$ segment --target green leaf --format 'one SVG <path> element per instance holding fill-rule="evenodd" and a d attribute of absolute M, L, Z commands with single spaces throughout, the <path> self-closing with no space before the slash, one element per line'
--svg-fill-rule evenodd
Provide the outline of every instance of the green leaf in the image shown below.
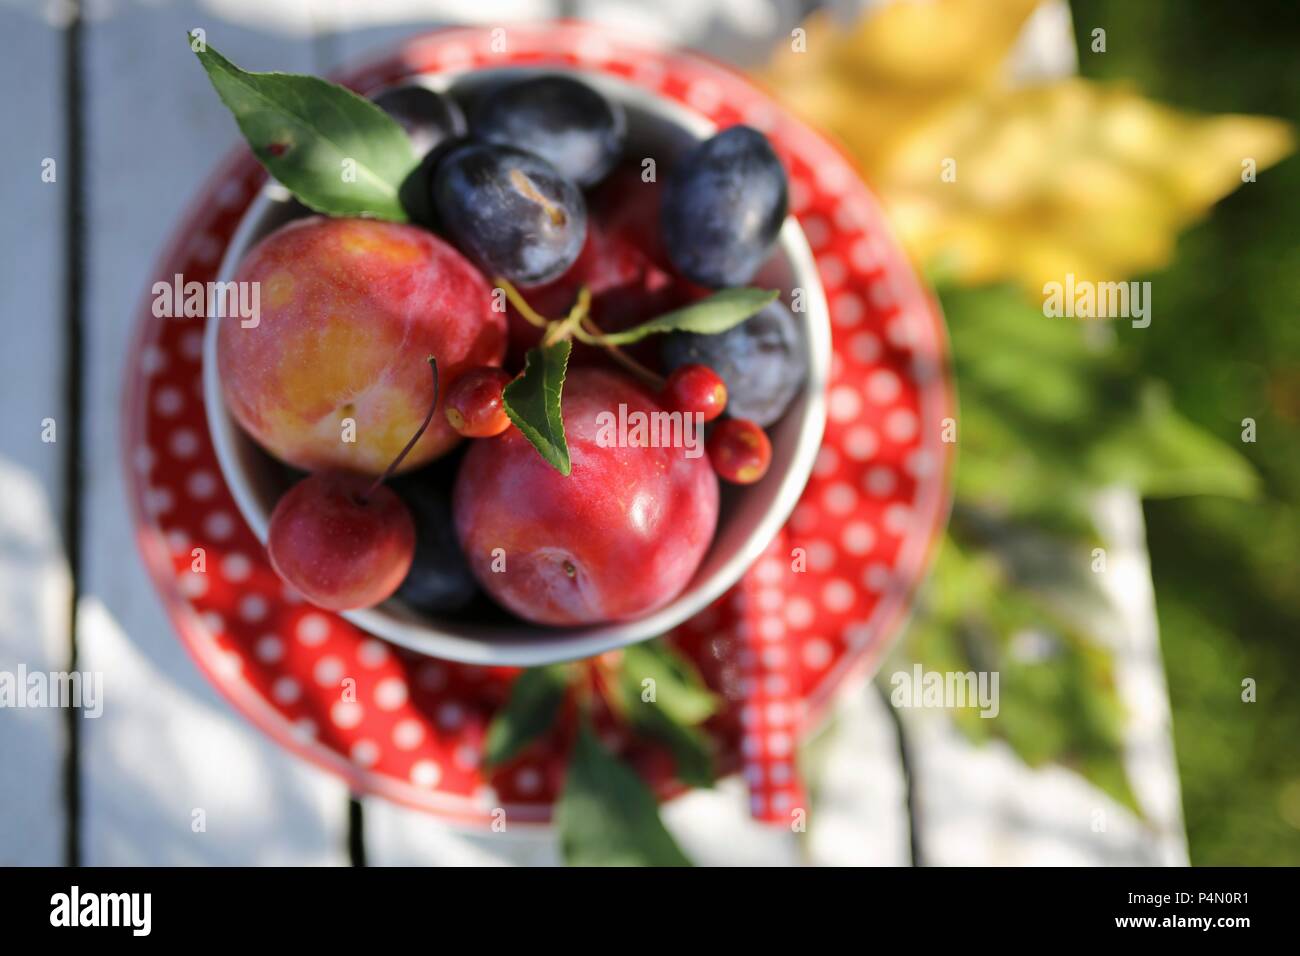
<path fill-rule="evenodd" d="M 1089 505 L 1099 488 L 1127 483 L 1147 497 L 1207 493 L 1249 498 L 1258 481 L 1248 462 L 1227 442 L 1199 429 L 1178 414 L 1140 367 L 1107 339 L 1108 327 L 1046 316 L 1013 288 L 998 288 L 944 291 L 943 300 L 951 331 L 960 402 L 957 501 L 1007 515 L 1031 518 L 1042 526 L 1078 534 L 1090 533 Z"/>
<path fill-rule="evenodd" d="M 620 683 L 627 716 L 635 721 L 636 712 L 649 708 L 661 710 L 671 721 L 684 726 L 698 725 L 712 716 L 717 711 L 717 701 L 689 662 L 660 640 L 631 645 L 624 649 L 621 665 Z M 651 686 L 654 692 L 654 701 L 647 701 L 643 698 Z M 651 679 L 654 685 L 644 684 Z"/>
<path fill-rule="evenodd" d="M 1113 478 L 1113 482 L 1130 484 L 1147 497 L 1175 497 L 1206 494 L 1249 500 L 1255 498 L 1259 489 L 1259 477 L 1247 460 L 1225 442 L 1190 422 L 1174 409 L 1163 388 L 1149 383 L 1139 394 L 1137 413 L 1097 443 L 1090 456 L 1094 469 Z"/>
<path fill-rule="evenodd" d="M 567 339 L 550 345 L 532 348 L 527 352 L 525 368 L 522 374 L 504 388 L 503 403 L 508 416 L 546 461 L 564 475 L 570 475 L 571 465 L 562 416 L 561 397 L 572 345 Z"/>
<path fill-rule="evenodd" d="M 667 747 L 674 757 L 676 776 L 690 787 L 711 788 L 716 781 L 713 752 L 709 736 L 697 727 L 683 725 L 675 722 L 653 703 L 640 704 L 634 726 L 637 731 Z"/>
<path fill-rule="evenodd" d="M 495 715 L 487 731 L 483 755 L 485 763 L 490 766 L 501 764 L 511 759 L 527 745 L 550 728 L 564 698 L 569 677 L 565 667 L 557 665 L 527 669 L 514 681 L 507 705 Z"/>
<path fill-rule="evenodd" d="M 1255 493 L 1259 478 L 1230 443 L 1197 427 L 1181 416 L 1135 358 L 1117 345 L 1112 327 L 1044 316 L 1041 307 L 1009 287 L 943 291 L 961 403 L 955 504 L 948 539 L 919 603 L 908 643 L 916 661 L 935 671 L 997 670 L 1000 674 L 1001 713 L 987 720 L 972 710 L 956 711 L 952 718 L 972 739 L 1002 738 L 1031 766 L 1050 762 L 1072 767 L 1123 803 L 1135 806 L 1123 765 L 1123 714 L 1115 684 L 1115 664 L 1105 635 L 1115 630 L 1113 612 L 1098 591 L 1089 561 L 1098 540 L 1090 515 L 1099 489 L 1124 484 L 1148 498 L 1210 493 L 1245 498 Z"/>
<path fill-rule="evenodd" d="M 318 212 L 339 216 L 368 215 L 400 223 L 408 219 L 400 199 L 402 184 L 420 162 L 400 125 L 375 105 L 343 87 L 312 76 L 281 73 L 252 73 L 241 70 L 209 46 L 195 51 L 219 96 L 231 111 L 255 155 L 268 171 L 301 201 Z"/>
<path fill-rule="evenodd" d="M 638 776 L 603 747 L 585 721 L 580 725 L 563 792 L 556 808 L 556 820 L 564 860 L 572 866 L 691 866 L 690 862 L 660 821 L 656 798 Z"/>
<path fill-rule="evenodd" d="M 718 703 L 690 663 L 661 640 L 629 646 L 623 651 L 615 705 L 622 717 L 639 733 L 665 745 L 673 753 L 679 778 L 690 786 L 711 787 L 715 780 L 712 752 L 708 736 L 697 727 L 716 712 Z M 652 688 L 654 700 L 648 700 Z"/>
<path fill-rule="evenodd" d="M 666 313 L 630 329 L 604 335 L 605 344 L 622 346 L 635 343 L 651 335 L 679 331 L 701 334 L 716 334 L 724 332 L 749 318 L 777 298 L 779 292 L 748 288 L 724 289 L 683 308 Z"/>
<path fill-rule="evenodd" d="M 999 673 L 999 710 L 995 717 L 984 719 L 976 708 L 952 709 L 953 723 L 974 741 L 1003 740 L 1031 767 L 1054 763 L 1072 768 L 1127 807 L 1138 809 L 1123 767 L 1123 709 L 1117 693 L 1113 654 L 1077 600 L 1069 581 L 1048 581 L 1044 569 L 1029 569 L 1011 539 L 1022 533 L 1005 528 L 995 536 L 985 527 L 976 546 L 955 539 L 966 530 L 957 526 L 945 540 L 908 632 L 905 653 L 881 671 L 881 678 L 918 660 L 928 672 L 990 671 Z M 1068 569 L 1070 545 L 1062 543 L 1063 550 L 1051 566 Z M 1086 556 L 1072 563 L 1086 567 Z M 1083 557 L 1090 553 L 1084 548 L 1075 548 Z"/>

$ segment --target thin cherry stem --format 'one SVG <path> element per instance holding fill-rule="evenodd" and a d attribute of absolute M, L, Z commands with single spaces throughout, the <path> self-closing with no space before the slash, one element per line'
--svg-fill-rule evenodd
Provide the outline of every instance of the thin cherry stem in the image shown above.
<path fill-rule="evenodd" d="M 533 309 L 524 299 L 517 289 L 509 281 L 502 277 L 496 277 L 493 282 L 505 293 L 508 300 L 529 323 L 539 328 L 546 328 L 552 323 Z"/>
<path fill-rule="evenodd" d="M 431 422 L 437 406 L 439 391 L 439 375 L 435 356 L 430 355 L 426 358 L 432 371 L 433 389 L 433 398 L 430 404 L 429 410 L 419 428 L 402 450 L 384 471 L 360 497 L 359 502 L 364 505 L 379 487 L 394 474 L 397 469 L 422 436 Z"/>
<path fill-rule="evenodd" d="M 661 389 L 665 383 L 664 378 L 638 362 L 616 345 L 610 344 L 604 340 L 603 333 L 591 318 L 587 317 L 584 321 L 589 336 L 595 341 L 591 343 L 599 345 L 607 350 L 611 357 L 628 371 L 656 390 Z"/>
<path fill-rule="evenodd" d="M 542 345 L 545 347 L 567 339 L 572 335 L 576 334 L 582 323 L 587 319 L 591 300 L 591 294 L 588 287 L 584 286 L 580 289 L 574 305 L 565 319 L 551 324 L 543 338 Z"/>
<path fill-rule="evenodd" d="M 591 292 L 585 285 L 580 289 L 575 304 L 566 318 L 555 321 L 548 320 L 533 309 L 511 283 L 500 276 L 493 280 L 505 293 L 509 301 L 530 324 L 546 330 L 542 340 L 543 347 L 571 337 L 585 344 L 604 348 L 617 363 L 646 384 L 657 390 L 663 387 L 665 379 L 635 360 L 618 346 L 610 343 L 590 315 Z"/>
<path fill-rule="evenodd" d="M 593 334 L 587 331 L 585 327 L 588 323 L 585 319 L 584 322 L 573 330 L 573 337 L 582 343 L 595 346 L 605 347 L 601 336 Z"/>

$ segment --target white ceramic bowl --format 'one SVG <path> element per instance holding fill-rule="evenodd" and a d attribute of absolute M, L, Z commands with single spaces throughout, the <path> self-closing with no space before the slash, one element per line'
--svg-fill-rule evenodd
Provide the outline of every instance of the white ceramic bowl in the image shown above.
<path fill-rule="evenodd" d="M 660 635 L 704 608 L 732 586 L 768 545 L 793 510 L 810 475 L 823 433 L 831 349 L 828 310 L 815 263 L 799 224 L 791 216 L 783 225 L 775 252 L 751 284 L 780 290 L 788 306 L 794 289 L 803 289 L 800 329 L 807 363 L 805 387 L 780 421 L 768 429 L 774 451 L 769 473 L 756 485 L 740 488 L 724 485 L 717 535 L 688 587 L 671 602 L 638 620 L 572 629 L 540 627 L 522 621 L 490 624 L 435 618 L 392 599 L 374 608 L 344 613 L 344 617 L 366 631 L 407 648 L 434 657 L 482 665 L 532 666 L 586 657 Z M 238 426 L 224 405 L 216 358 L 218 318 L 209 315 L 205 331 L 203 360 L 205 408 L 219 463 L 243 517 L 264 545 L 271 511 L 285 488 L 283 470 Z M 628 155 L 667 160 L 715 132 L 715 125 L 687 108 L 607 75 L 573 71 L 624 107 L 628 121 Z M 271 182 L 249 207 L 220 266 L 219 281 L 232 281 L 237 263 L 254 243 L 301 212 L 278 183 Z M 508 74 L 523 75 L 537 70 L 495 69 L 462 73 L 424 74 L 410 79 L 457 97 L 472 96 L 475 89 Z"/>

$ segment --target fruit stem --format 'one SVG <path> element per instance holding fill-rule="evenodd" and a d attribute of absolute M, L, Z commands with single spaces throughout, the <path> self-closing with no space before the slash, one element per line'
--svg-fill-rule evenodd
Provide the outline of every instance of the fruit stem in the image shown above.
<path fill-rule="evenodd" d="M 551 324 L 549 320 L 537 313 L 524 299 L 517 289 L 507 280 L 503 277 L 497 277 L 493 280 L 496 286 L 504 291 L 508 300 L 529 323 L 539 328 L 545 329 Z"/>
<path fill-rule="evenodd" d="M 621 656 L 611 661 L 611 653 L 599 656 L 589 661 L 589 671 L 593 688 L 609 708 L 611 712 L 618 713 L 621 709 L 619 705 L 619 698 L 611 684 L 616 684 L 618 680 L 618 668 Z"/>
<path fill-rule="evenodd" d="M 617 714 L 616 697 L 608 685 L 599 657 L 584 662 L 583 673 L 585 679 L 577 685 L 579 706 L 582 713 L 589 716 L 592 710 L 592 706 L 596 700 L 602 700 L 611 713 Z"/>
<path fill-rule="evenodd" d="M 612 358 L 639 379 L 657 391 L 664 387 L 665 379 L 634 359 L 619 347 L 605 341 L 603 333 L 589 316 L 582 321 L 586 331 L 575 330 L 575 336 L 584 343 L 597 345 L 606 349 Z"/>
<path fill-rule="evenodd" d="M 572 335 L 576 334 L 582 323 L 587 319 L 591 300 L 591 293 L 587 287 L 583 285 L 580 289 L 574 305 L 565 319 L 552 323 L 543 337 L 542 343 L 543 347 L 548 346 L 567 339 Z"/>
<path fill-rule="evenodd" d="M 591 297 L 590 290 L 584 285 L 579 291 L 577 301 L 566 318 L 558 321 L 548 320 L 533 309 L 511 283 L 503 277 L 496 277 L 493 282 L 505 292 L 508 300 L 529 323 L 546 331 L 542 344 L 550 345 L 570 336 L 583 343 L 603 348 L 609 352 L 611 358 L 644 383 L 657 391 L 663 387 L 665 379 L 635 360 L 619 347 L 606 341 L 604 334 L 589 314 Z"/>
<path fill-rule="evenodd" d="M 391 477 L 422 436 L 431 422 L 437 406 L 439 389 L 439 375 L 435 356 L 429 354 L 427 361 L 431 369 L 433 382 L 433 398 L 430 404 L 429 410 L 419 428 L 401 451 L 386 469 L 358 499 L 359 503 L 363 505 L 367 503 L 369 498 L 385 481 Z"/>

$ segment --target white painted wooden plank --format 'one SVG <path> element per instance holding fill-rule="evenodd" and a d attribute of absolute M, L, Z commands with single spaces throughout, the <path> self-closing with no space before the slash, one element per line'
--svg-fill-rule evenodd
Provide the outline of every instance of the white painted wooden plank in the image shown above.
<path fill-rule="evenodd" d="M 924 862 L 929 865 L 1027 866 L 1156 865 L 1163 861 L 1149 830 L 1131 813 L 1071 771 L 1055 766 L 1031 769 L 1002 741 L 974 747 L 941 713 L 913 711 L 904 716 L 914 747 L 920 843 Z"/>
<path fill-rule="evenodd" d="M 1129 489 L 1115 488 L 1099 495 L 1093 508 L 1099 532 L 1108 545 L 1106 570 L 1099 581 L 1117 614 L 1119 624 L 1112 639 L 1119 662 L 1117 677 L 1118 694 L 1127 714 L 1124 763 L 1137 802 L 1154 840 L 1156 861 L 1162 865 L 1187 866 L 1190 860 L 1182 815 L 1180 786 L 1172 734 L 1172 717 L 1158 634 L 1158 623 L 1141 500 Z"/>
<path fill-rule="evenodd" d="M 542 21 L 559 15 L 563 5 L 557 0 L 485 0 L 468 4 L 462 0 L 379 0 L 362 6 L 342 0 L 327 0 L 320 8 L 318 16 L 321 29 L 328 34 L 328 58 L 321 64 L 323 69 L 330 70 L 382 51 L 410 37 L 441 27 L 469 24 L 504 25 L 507 29 L 510 23 Z"/>
<path fill-rule="evenodd" d="M 576 15 L 654 42 L 690 47 L 743 67 L 755 66 L 767 61 L 776 43 L 789 37 L 789 32 L 801 19 L 803 5 L 795 0 L 657 0 L 653 4 L 634 0 L 577 0 Z"/>
<path fill-rule="evenodd" d="M 641 38 L 671 44 L 683 44 L 741 64 L 763 62 L 778 39 L 785 36 L 797 22 L 800 5 L 792 0 L 664 0 L 650 5 L 640 0 L 577 0 L 571 4 L 553 0 L 423 0 L 375 0 L 363 5 L 341 0 L 316 0 L 312 7 L 313 20 L 321 30 L 336 34 L 330 41 L 336 55 L 344 60 L 369 53 L 423 30 L 441 26 L 468 23 L 505 26 L 565 16 L 594 21 Z M 292 19 L 282 7 L 276 18 L 290 23 Z"/>
<path fill-rule="evenodd" d="M 63 402 L 63 238 L 66 158 L 61 103 L 62 37 L 34 4 L 26 8 L 0 7 L 0 32 L 7 40 L 0 62 L 0 95 L 4 98 L 6 133 L 0 163 L 0 311 L 5 345 L 0 354 L 0 523 L 0 672 L 18 677 L 21 669 L 46 673 L 67 668 L 69 648 L 69 576 L 61 540 L 63 468 L 68 451 Z M 0 865 L 53 865 L 63 862 L 64 820 L 62 769 L 66 746 L 63 711 L 54 708 L 4 709 L 0 709 Z M 42 420 L 55 419 L 55 443 L 42 441 Z M 42 181 L 42 162 L 55 160 L 55 182 Z"/>
<path fill-rule="evenodd" d="M 806 834 L 796 834 L 787 828 L 762 824 L 752 818 L 747 785 L 740 777 L 734 776 L 718 782 L 714 788 L 693 790 L 664 805 L 661 810 L 662 819 L 689 859 L 697 866 L 793 866 L 802 864 L 806 850 Z"/>
<path fill-rule="evenodd" d="M 1078 66 L 1071 10 L 1066 0 L 1046 0 L 1037 6 L 1026 22 L 1023 31 L 1009 57 L 1009 75 L 1012 83 L 1027 84 L 1062 78 L 1075 74 Z"/>
<path fill-rule="evenodd" d="M 808 859 L 813 865 L 840 866 L 906 866 L 912 864 L 906 804 L 907 797 L 896 726 L 880 693 L 860 680 L 841 690 L 825 733 L 827 739 L 812 744 L 818 756 L 817 766 L 805 768 L 813 788 L 808 836 Z"/>
<path fill-rule="evenodd" d="M 1107 554 L 1107 569 L 1099 581 L 1113 607 L 1096 609 L 1096 632 L 1113 650 L 1120 698 L 1126 713 L 1123 760 L 1141 812 L 1141 818 L 1072 772 L 1059 767 L 1029 768 L 1002 742 L 973 747 L 940 712 L 904 711 L 904 720 L 913 741 L 922 847 L 926 863 L 943 865 L 1188 865 L 1171 731 L 1171 720 L 1159 649 L 1153 594 L 1139 499 L 1131 490 L 1118 489 L 1101 494 L 1093 510 Z"/>
<path fill-rule="evenodd" d="M 700 866 L 907 865 L 910 861 L 904 789 L 893 722 L 878 694 L 859 680 L 841 695 L 821 739 L 817 741 L 815 766 L 808 768 L 817 784 L 808 813 L 808 832 L 797 835 L 786 829 L 756 823 L 749 814 L 747 788 L 739 777 L 724 778 L 713 790 L 694 790 L 666 804 L 661 811 L 665 824 L 692 861 Z M 452 828 L 429 816 L 377 799 L 364 800 L 367 859 L 373 865 L 555 865 L 560 861 L 555 834 L 523 827 L 500 834 L 469 832 Z"/>
<path fill-rule="evenodd" d="M 373 48 L 377 36 L 380 42 L 409 35 L 421 29 L 466 23 L 504 24 L 557 16 L 564 7 L 560 0 L 368 0 L 362 4 L 355 0 L 213 0 L 205 6 L 233 24 L 302 37 L 318 33 L 359 34 L 363 50 Z M 372 29 L 376 31 L 368 40 L 365 32 Z"/>
<path fill-rule="evenodd" d="M 819 861 L 819 852 L 824 852 L 825 862 L 858 865 L 904 861 L 888 853 L 898 842 L 898 834 L 885 832 L 900 819 L 897 813 L 873 821 L 869 807 L 855 802 L 855 796 L 836 793 L 823 810 L 814 810 L 812 816 L 825 812 L 825 839 L 810 845 L 809 837 L 753 821 L 748 812 L 748 791 L 741 778 L 732 776 L 709 790 L 694 790 L 665 804 L 660 812 L 665 824 L 690 860 L 698 866 L 790 866 Z M 410 811 L 375 797 L 363 801 L 367 860 L 370 865 L 419 866 L 505 865 L 552 866 L 561 864 L 557 834 L 546 828 L 518 828 L 500 833 L 460 830 L 428 815 Z M 832 849 L 830 843 L 846 834 L 838 831 L 838 820 L 846 811 L 881 839 Z"/>
<path fill-rule="evenodd" d="M 560 866 L 559 848 L 555 835 L 549 828 L 508 826 L 504 832 L 463 829 L 451 826 L 429 814 L 400 807 L 380 798 L 363 799 L 364 829 L 367 865 L 376 866 Z"/>
<path fill-rule="evenodd" d="M 136 552 L 120 464 L 123 452 L 119 416 L 127 354 L 142 294 L 155 279 L 149 271 L 185 205 L 239 135 L 184 41 L 186 29 L 202 26 L 212 44 L 250 69 L 311 69 L 311 44 L 231 26 L 213 15 L 210 7 L 186 3 L 111 8 L 109 17 L 87 25 L 84 48 L 88 113 L 87 428 L 85 575 L 80 613 L 80 645 L 86 666 L 105 672 L 105 716 L 91 724 L 83 742 L 85 859 L 92 864 L 282 863 L 323 864 L 346 862 L 346 791 L 341 783 L 281 750 L 230 708 L 201 676 L 180 644 Z M 193 810 L 205 810 L 207 832 L 192 832 Z"/>

